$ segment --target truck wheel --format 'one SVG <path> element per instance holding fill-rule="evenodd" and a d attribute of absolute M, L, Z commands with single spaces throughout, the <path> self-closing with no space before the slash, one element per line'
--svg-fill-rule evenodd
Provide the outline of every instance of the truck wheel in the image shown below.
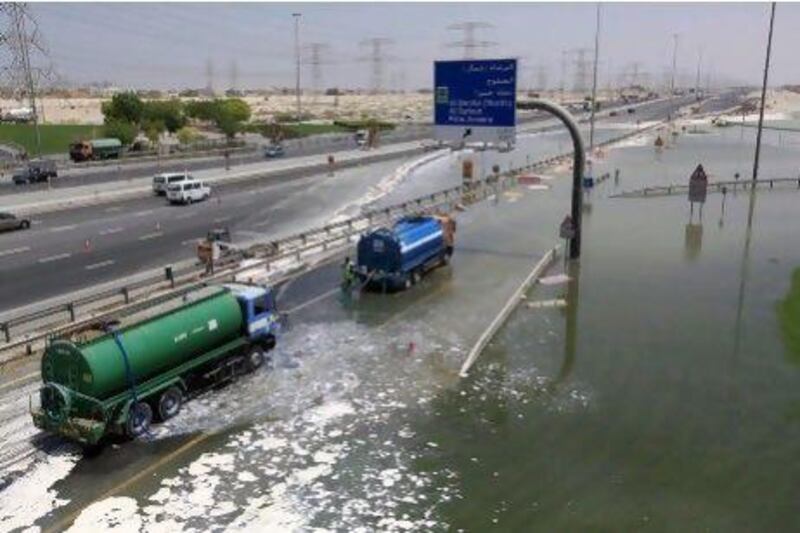
<path fill-rule="evenodd" d="M 421 280 L 421 274 L 419 269 L 415 269 L 411 274 L 412 285 L 413 284 L 414 285 L 418 284 Z"/>
<path fill-rule="evenodd" d="M 185 202 L 187 205 L 191 205 L 193 202 L 192 198 L 190 197 L 188 197 Z"/>
<path fill-rule="evenodd" d="M 268 351 L 273 349 L 276 345 L 276 339 L 274 335 L 268 335 L 262 343 L 263 348 Z"/>
<path fill-rule="evenodd" d="M 139 402 L 132 405 L 129 411 L 127 420 L 125 424 L 126 433 L 129 438 L 134 439 L 139 437 L 149 431 L 152 422 L 153 414 L 152 410 L 149 404 L 145 402 Z"/>
<path fill-rule="evenodd" d="M 183 396 L 181 389 L 176 386 L 172 386 L 163 393 L 161 395 L 158 402 L 158 411 L 159 419 L 162 421 L 168 420 L 178 414 L 182 406 Z"/>
<path fill-rule="evenodd" d="M 263 349 L 259 346 L 253 346 L 248 353 L 246 357 L 245 365 L 248 372 L 253 372 L 260 368 L 264 363 L 265 357 Z"/>
<path fill-rule="evenodd" d="M 20 226 L 21 229 L 29 229 L 30 227 L 30 222 L 26 220 L 22 220 L 24 221 L 21 221 Z"/>

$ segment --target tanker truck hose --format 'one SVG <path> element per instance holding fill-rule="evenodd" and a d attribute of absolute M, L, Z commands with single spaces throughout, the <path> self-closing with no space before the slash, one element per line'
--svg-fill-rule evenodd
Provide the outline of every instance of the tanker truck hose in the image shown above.
<path fill-rule="evenodd" d="M 122 339 L 118 331 L 114 330 L 109 327 L 105 328 L 112 336 L 122 355 L 124 364 L 126 381 L 131 391 L 132 399 L 135 405 L 139 403 L 138 396 L 137 397 L 135 378 L 131 368 L 128 354 L 123 344 Z"/>

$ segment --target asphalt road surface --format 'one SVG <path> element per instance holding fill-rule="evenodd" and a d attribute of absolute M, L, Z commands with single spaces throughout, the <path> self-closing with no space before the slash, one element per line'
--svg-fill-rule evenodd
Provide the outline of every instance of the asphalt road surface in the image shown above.
<path fill-rule="evenodd" d="M 72 187 L 149 176 L 164 172 L 189 172 L 217 168 L 222 169 L 226 167 L 226 161 L 222 155 L 176 160 L 137 162 L 131 160 L 103 167 L 71 167 L 58 178 L 51 181 L 50 188 Z M 325 154 L 341 150 L 354 149 L 357 145 L 352 134 L 343 134 L 336 136 L 317 136 L 304 139 L 299 143 L 287 144 L 284 157 L 290 158 L 318 154 Z M 431 137 L 432 131 L 431 126 L 419 125 L 407 125 L 382 135 L 382 143 L 393 143 L 427 139 Z M 231 155 L 227 163 L 232 168 L 242 165 L 266 160 L 260 148 L 252 152 Z M 19 186 L 13 184 L 10 179 L 0 180 L 0 195 L 11 194 L 26 191 L 47 189 L 47 184 L 42 183 Z M 533 115 L 525 123 L 535 123 L 548 119 L 547 115 Z M 607 104 L 608 107 L 622 105 L 616 101 Z M 587 114 L 581 114 L 578 118 L 583 118 Z"/>
<path fill-rule="evenodd" d="M 210 228 L 223 226 L 231 229 L 234 243 L 268 238 L 273 239 L 326 223 L 346 206 L 357 204 L 369 190 L 395 171 L 406 159 L 389 161 L 339 171 L 332 177 L 325 174 L 308 176 L 301 173 L 278 182 L 265 183 L 256 181 L 216 187 L 211 201 L 189 206 L 171 206 L 161 197 L 149 197 L 40 215 L 33 218 L 31 230 L 0 234 L 0 312 L 51 297 L 194 257 L 196 243 Z M 599 114 L 599 120 L 646 121 L 664 117 L 672 109 L 689 101 L 684 99 L 673 102 L 658 102 L 640 107 L 635 114 L 609 118 L 607 112 Z"/>

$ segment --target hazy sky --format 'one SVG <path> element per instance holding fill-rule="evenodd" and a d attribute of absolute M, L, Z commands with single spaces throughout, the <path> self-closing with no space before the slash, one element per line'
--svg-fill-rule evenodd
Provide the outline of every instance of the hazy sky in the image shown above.
<path fill-rule="evenodd" d="M 369 54 L 358 42 L 373 37 L 390 38 L 383 75 L 384 85 L 408 89 L 431 86 L 432 60 L 461 57 L 463 50 L 445 46 L 448 42 L 461 40 L 464 35 L 447 27 L 461 21 L 484 21 L 494 27 L 477 31 L 478 40 L 495 41 L 497 45 L 480 51 L 483 56 L 512 56 L 522 58 L 524 86 L 538 80 L 538 65 L 543 65 L 549 88 L 560 85 L 562 50 L 593 46 L 596 3 L 565 4 L 541 3 L 370 3 L 272 3 L 268 4 L 120 3 L 41 3 L 31 5 L 60 76 L 73 82 L 108 81 L 124 87 L 205 87 L 208 60 L 212 62 L 216 89 L 230 87 L 235 62 L 239 87 L 294 86 L 293 12 L 302 12 L 301 43 L 319 42 L 328 44 L 321 68 L 323 86 L 368 87 L 371 82 L 372 64 L 358 59 Z M 673 33 L 678 33 L 678 68 L 685 80 L 694 80 L 699 50 L 703 50 L 703 81 L 710 66 L 713 83 L 758 83 L 762 74 L 769 10 L 769 4 L 683 4 L 605 3 L 602 8 L 600 55 L 600 82 L 602 86 L 638 61 L 640 73 L 649 73 L 653 81 L 661 82 L 672 63 Z M 795 57 L 800 47 L 800 4 L 778 4 L 771 78 L 775 84 L 800 82 L 800 61 Z M 311 65 L 303 65 L 303 86 L 312 86 Z M 567 70 L 568 88 L 575 81 L 574 55 Z"/>

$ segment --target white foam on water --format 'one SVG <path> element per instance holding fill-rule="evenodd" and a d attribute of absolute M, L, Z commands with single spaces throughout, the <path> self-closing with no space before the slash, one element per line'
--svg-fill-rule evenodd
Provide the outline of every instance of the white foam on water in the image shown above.
<path fill-rule="evenodd" d="M 24 475 L 14 481 L 0 493 L 0 533 L 26 527 L 32 526 L 35 521 L 57 508 L 69 503 L 69 499 L 60 497 L 52 487 L 55 483 L 68 475 L 77 463 L 80 457 L 77 453 L 61 453 L 50 455 L 45 455 L 41 458 L 28 463 L 29 468 Z"/>

